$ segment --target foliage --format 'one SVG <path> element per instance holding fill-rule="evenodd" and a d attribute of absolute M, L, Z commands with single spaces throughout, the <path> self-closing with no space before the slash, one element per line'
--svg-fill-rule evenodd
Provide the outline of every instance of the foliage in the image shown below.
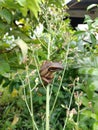
<path fill-rule="evenodd" d="M 85 23 L 87 23 L 87 27 L 86 31 L 77 29 L 77 31 L 72 30 L 70 26 L 70 21 L 66 12 L 66 5 L 63 5 L 63 0 L 57 0 L 59 1 L 51 0 L 21 0 L 2 0 L 0 3 L 0 65 L 0 114 L 0 126 L 1 130 L 10 129 L 8 130 L 21 129 L 45 130 L 47 110 L 47 87 L 42 83 L 41 78 L 39 73 L 41 64 L 46 60 L 55 61 L 61 61 L 65 69 L 61 72 L 56 73 L 52 83 L 49 87 L 49 93 L 48 97 L 49 101 L 48 107 L 50 111 L 49 116 L 49 124 L 51 130 L 74 130 L 90 130 L 97 130 L 98 126 L 98 118 L 97 101 L 98 97 L 97 94 L 98 64 L 98 58 L 97 54 L 98 49 L 97 40 L 98 22 L 98 18 L 92 20 L 89 16 L 85 15 Z"/>

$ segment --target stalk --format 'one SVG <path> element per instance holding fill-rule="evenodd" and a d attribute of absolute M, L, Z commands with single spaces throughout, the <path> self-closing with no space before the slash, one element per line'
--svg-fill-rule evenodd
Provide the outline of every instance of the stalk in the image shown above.
<path fill-rule="evenodd" d="M 68 110 L 70 111 L 71 106 L 74 93 L 75 89 L 75 80 L 73 84 L 74 84 L 74 85 L 72 93 L 70 99 Z M 64 124 L 63 130 L 65 130 L 66 126 L 69 116 L 67 116 Z"/>
<path fill-rule="evenodd" d="M 49 105 L 50 97 L 49 93 L 50 91 L 50 84 L 47 85 L 46 94 L 46 130 L 49 130 L 50 128 L 49 124 L 50 118 L 50 103 Z M 48 50 L 48 54 L 47 59 L 50 60 L 50 39 L 49 37 Z"/>
<path fill-rule="evenodd" d="M 33 130 L 37 129 L 38 130 L 37 126 L 34 120 L 34 116 L 33 107 L 33 101 L 32 88 L 31 88 L 29 76 L 28 71 L 28 66 L 27 68 L 27 79 L 29 88 L 30 96 L 30 103 L 31 107 L 30 105 L 31 115 L 30 113 L 32 120 L 32 124 Z"/>
<path fill-rule="evenodd" d="M 49 130 L 49 120 L 50 116 L 49 105 L 50 96 L 49 95 L 50 85 L 47 85 L 46 96 L 46 130 Z"/>

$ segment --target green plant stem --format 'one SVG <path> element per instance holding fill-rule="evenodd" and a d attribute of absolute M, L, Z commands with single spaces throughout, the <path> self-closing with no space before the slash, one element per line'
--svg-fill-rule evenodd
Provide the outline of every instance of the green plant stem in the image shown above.
<path fill-rule="evenodd" d="M 47 85 L 46 94 L 46 130 L 49 130 L 50 128 L 49 124 L 50 118 L 50 103 L 49 105 L 50 98 L 50 94 L 49 96 L 50 92 L 49 94 L 50 90 L 50 84 Z M 50 60 L 50 48 L 51 46 L 50 41 L 51 41 L 49 36 L 48 50 L 47 60 Z"/>
<path fill-rule="evenodd" d="M 30 101 L 31 107 L 29 107 L 29 103 L 28 103 L 26 94 L 25 87 L 26 86 L 24 82 L 20 76 L 21 75 L 18 75 L 22 83 L 24 92 L 25 102 L 28 110 L 30 114 L 32 120 L 32 124 L 33 130 L 36 130 L 34 129 L 38 130 L 38 128 L 36 122 L 34 120 L 33 105 L 33 99 L 32 95 L 33 97 L 32 93 L 32 89 L 30 83 L 28 71 L 27 69 L 26 73 L 27 71 L 27 75 L 26 79 L 28 82 L 30 95 Z"/>
<path fill-rule="evenodd" d="M 34 120 L 33 115 L 33 106 L 32 95 L 32 91 L 29 79 L 28 68 L 27 66 L 27 79 L 29 88 L 30 96 L 30 103 L 31 107 L 30 105 L 31 113 L 32 122 L 33 130 L 35 130 Z"/>
<path fill-rule="evenodd" d="M 18 73 L 19 79 L 20 79 L 23 86 L 23 93 L 25 98 L 24 99 L 25 102 L 28 110 L 31 116 L 31 111 L 28 104 L 26 96 L 25 85 L 24 81 L 22 79 Z"/>
<path fill-rule="evenodd" d="M 74 94 L 75 88 L 75 80 L 73 84 L 74 84 L 73 90 L 71 95 L 69 104 L 68 111 L 70 111 L 70 108 L 72 103 L 72 99 Z M 67 116 L 64 124 L 63 130 L 65 130 L 66 126 L 69 116 Z"/>
<path fill-rule="evenodd" d="M 49 107 L 50 96 L 49 95 L 50 85 L 47 85 L 46 96 L 46 130 L 49 130 L 49 120 L 50 116 Z"/>
<path fill-rule="evenodd" d="M 77 124 L 79 124 L 79 118 L 80 106 L 79 101 L 80 103 L 79 92 L 78 94 L 78 101 L 77 105 L 78 107 L 77 120 Z"/>
<path fill-rule="evenodd" d="M 38 59 L 39 58 L 35 57 L 34 49 L 32 47 L 34 61 L 36 66 L 38 75 L 41 83 L 44 89 L 46 90 L 46 89 L 42 81 L 39 71 L 38 62 L 37 63 Z"/>
<path fill-rule="evenodd" d="M 29 88 L 30 96 L 30 106 L 31 104 L 30 108 L 31 112 L 31 116 L 32 120 L 33 130 L 35 130 L 35 128 L 38 130 L 37 126 L 34 120 L 33 105 L 33 101 L 32 88 L 31 88 L 29 76 L 28 71 L 28 65 L 27 68 L 27 79 Z"/>
<path fill-rule="evenodd" d="M 49 36 L 48 48 L 48 51 L 47 60 L 50 60 L 51 48 L 51 40 Z"/>
<path fill-rule="evenodd" d="M 69 52 L 69 45 L 68 43 L 67 49 L 66 56 L 64 60 L 65 64 L 64 70 L 62 74 L 61 82 L 60 82 L 56 96 L 50 113 L 51 115 L 54 109 L 55 105 L 56 104 L 59 93 L 60 89 L 62 85 L 63 80 L 66 69 L 67 65 L 67 60 Z"/>

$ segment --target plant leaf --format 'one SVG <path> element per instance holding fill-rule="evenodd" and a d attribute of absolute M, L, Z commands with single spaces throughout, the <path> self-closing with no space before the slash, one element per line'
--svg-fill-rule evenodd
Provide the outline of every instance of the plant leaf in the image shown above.
<path fill-rule="evenodd" d="M 33 13 L 36 18 L 38 18 L 38 11 L 40 11 L 40 7 L 39 4 L 40 0 L 28 0 L 27 3 L 28 7 Z"/>
<path fill-rule="evenodd" d="M 0 17 L 6 20 L 8 24 L 10 24 L 12 20 L 12 16 L 11 12 L 6 9 L 2 9 L 0 12 Z"/>
<path fill-rule="evenodd" d="M 26 43 L 21 39 L 17 39 L 16 41 L 15 39 L 15 42 L 19 47 L 21 50 L 23 58 L 23 62 L 27 57 L 28 47 Z"/>
<path fill-rule="evenodd" d="M 0 74 L 5 74 L 3 73 L 9 72 L 10 68 L 9 64 L 5 61 L 0 59 Z"/>
<path fill-rule="evenodd" d="M 87 9 L 88 10 L 89 10 L 97 6 L 98 6 L 97 4 L 92 4 L 88 6 Z"/>

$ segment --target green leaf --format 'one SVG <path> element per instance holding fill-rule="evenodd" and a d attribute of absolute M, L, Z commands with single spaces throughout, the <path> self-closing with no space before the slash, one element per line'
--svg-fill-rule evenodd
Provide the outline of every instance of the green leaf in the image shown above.
<path fill-rule="evenodd" d="M 17 2 L 18 3 L 20 4 L 18 5 L 25 7 L 27 3 L 26 0 L 16 0 Z"/>
<path fill-rule="evenodd" d="M 12 15 L 10 11 L 6 9 L 2 9 L 1 11 L 0 9 L 0 15 L 1 19 L 5 19 L 8 24 L 10 24 L 12 20 Z"/>
<path fill-rule="evenodd" d="M 2 50 L 10 47 L 10 45 L 1 41 L 0 42 L 0 50 Z"/>
<path fill-rule="evenodd" d="M 15 39 L 15 42 L 19 47 L 21 50 L 23 58 L 23 62 L 27 57 L 28 47 L 26 43 L 21 39 L 17 39 L 16 41 Z"/>
<path fill-rule="evenodd" d="M 96 38 L 94 34 L 90 34 L 90 37 L 92 44 L 96 44 Z"/>
<path fill-rule="evenodd" d="M 82 96 L 81 99 L 81 100 L 83 104 L 83 105 L 88 107 L 89 101 L 86 97 Z"/>
<path fill-rule="evenodd" d="M 85 115 L 85 117 L 90 117 L 96 120 L 97 119 L 97 115 L 90 110 L 87 110 L 85 108 L 82 112 L 83 115 Z"/>
<path fill-rule="evenodd" d="M 27 1 L 25 0 L 17 0 L 17 3 L 21 6 L 20 9 L 21 13 L 22 11 L 23 16 L 26 16 L 27 14 L 27 10 L 28 12 L 27 7 Z"/>
<path fill-rule="evenodd" d="M 95 103 L 93 108 L 95 113 L 98 115 L 98 102 Z"/>
<path fill-rule="evenodd" d="M 88 23 L 88 24 L 93 22 L 93 21 L 89 15 L 85 15 L 85 18 L 84 23 Z"/>
<path fill-rule="evenodd" d="M 28 7 L 33 13 L 36 18 L 38 18 L 38 11 L 40 11 L 40 7 L 39 4 L 40 0 L 27 0 L 27 3 Z"/>
<path fill-rule="evenodd" d="M 73 34 L 76 35 L 81 35 L 85 33 L 85 31 L 77 31 Z"/>
<path fill-rule="evenodd" d="M 92 113 L 90 110 L 85 110 L 81 113 L 84 114 L 86 116 L 91 117 Z"/>
<path fill-rule="evenodd" d="M 88 67 L 82 67 L 84 68 L 80 68 L 79 71 L 80 74 L 85 74 L 93 76 L 98 76 L 98 69 L 96 68 L 90 67 L 86 68 Z"/>
<path fill-rule="evenodd" d="M 61 8 L 65 1 L 63 0 L 50 0 L 48 1 L 50 5 L 53 4 L 60 8 Z"/>
<path fill-rule="evenodd" d="M 90 86 L 94 86 L 94 90 L 98 91 L 98 81 L 96 80 L 94 81 L 90 84 Z"/>
<path fill-rule="evenodd" d="M 5 61 L 0 59 L 0 74 L 5 74 L 3 73 L 9 72 L 10 68 L 9 64 Z"/>
<path fill-rule="evenodd" d="M 19 36 L 19 38 L 24 40 L 26 43 L 27 41 L 27 43 L 32 41 L 32 39 L 24 33 L 18 30 L 13 30 L 9 32 L 10 35 L 14 35 L 16 40 Z"/>
<path fill-rule="evenodd" d="M 93 126 L 93 130 L 98 130 L 98 122 L 95 122 Z"/>
<path fill-rule="evenodd" d="M 0 29 L 5 30 L 6 26 L 5 22 L 4 24 L 3 21 L 0 20 Z"/>

